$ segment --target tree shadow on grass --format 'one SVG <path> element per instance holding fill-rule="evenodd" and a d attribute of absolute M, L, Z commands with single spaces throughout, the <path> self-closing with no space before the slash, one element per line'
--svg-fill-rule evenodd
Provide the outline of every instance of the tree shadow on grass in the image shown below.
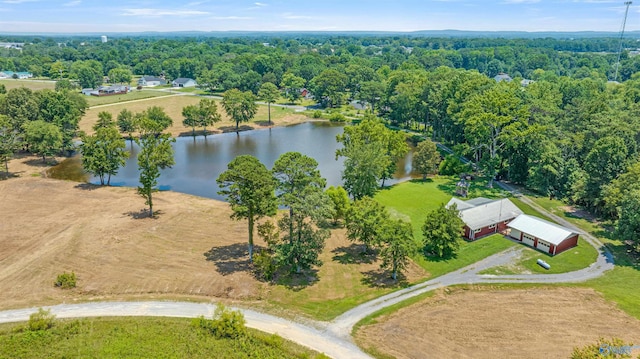
<path fill-rule="evenodd" d="M 236 129 L 236 126 L 224 126 L 219 128 L 223 133 L 238 132 L 253 130 L 255 128 L 247 125 L 241 125 L 237 128 L 239 129 Z"/>
<path fill-rule="evenodd" d="M 376 259 L 376 253 L 372 250 L 367 251 L 369 252 L 364 252 L 364 246 L 359 244 L 354 243 L 348 246 L 344 246 L 336 248 L 331 252 L 335 254 L 331 259 L 342 264 L 369 264 L 373 263 Z"/>
<path fill-rule="evenodd" d="M 35 167 L 45 167 L 54 166 L 58 164 L 58 163 L 55 159 L 51 159 L 47 158 L 44 162 L 41 157 L 39 158 L 35 158 L 24 161 L 23 162 L 24 164 Z"/>
<path fill-rule="evenodd" d="M 213 247 L 208 251 L 204 253 L 206 260 L 214 263 L 217 268 L 217 271 L 224 276 L 238 272 L 248 272 L 252 269 L 248 254 L 248 248 L 246 243 L 236 243 L 227 246 Z M 254 251 L 257 253 L 259 249 L 254 246 Z"/>
<path fill-rule="evenodd" d="M 440 257 L 429 253 L 430 254 L 425 253 L 424 256 L 425 259 L 430 262 L 444 262 L 458 258 L 457 257 L 457 253 L 456 253 L 449 255 Z"/>
<path fill-rule="evenodd" d="M 381 269 L 369 270 L 371 271 L 362 272 L 363 276 L 361 283 L 368 286 L 372 288 L 384 288 L 403 287 L 407 287 L 409 284 L 406 278 L 400 271 L 397 275 L 397 281 L 393 280 L 389 271 Z"/>
<path fill-rule="evenodd" d="M 10 178 L 15 178 L 19 177 L 18 173 L 10 172 L 0 172 L 0 180 L 6 180 Z"/>
<path fill-rule="evenodd" d="M 74 188 L 87 191 L 92 191 L 102 187 L 102 186 L 89 183 L 81 183 L 75 186 L 74 187 Z"/>
<path fill-rule="evenodd" d="M 312 286 L 319 281 L 317 269 L 309 269 L 311 270 L 306 270 L 301 273 L 281 272 L 283 273 L 279 274 L 275 280 L 276 284 L 285 286 L 288 289 L 297 292 L 306 288 Z M 283 270 L 287 271 L 287 268 L 283 268 Z"/>
<path fill-rule="evenodd" d="M 147 208 L 137 211 L 132 211 L 126 212 L 123 214 L 131 217 L 136 220 L 143 219 L 158 219 L 160 215 L 164 214 L 164 212 L 160 210 L 155 210 L 152 217 L 149 216 L 149 211 Z"/>
<path fill-rule="evenodd" d="M 269 121 L 255 121 L 254 123 L 258 125 L 258 126 L 265 127 L 270 127 L 274 125 L 274 123 L 272 120 L 269 124 Z"/>

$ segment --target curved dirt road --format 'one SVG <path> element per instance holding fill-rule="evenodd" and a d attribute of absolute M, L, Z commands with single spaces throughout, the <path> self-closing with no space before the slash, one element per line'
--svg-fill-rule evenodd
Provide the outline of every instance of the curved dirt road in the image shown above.
<path fill-rule="evenodd" d="M 64 304 L 48 307 L 58 318 L 102 317 L 109 316 L 140 316 L 196 318 L 200 316 L 211 317 L 215 310 L 215 305 L 198 303 L 149 301 L 150 302 L 103 302 L 72 304 Z M 242 310 L 248 326 L 269 333 L 275 333 L 287 339 L 325 354 L 333 358 L 370 358 L 348 339 L 338 338 L 312 326 L 293 322 L 285 319 L 247 309 L 231 308 Z M 30 314 L 36 312 L 38 308 L 30 308 L 0 312 L 0 323 L 27 321 Z"/>
<path fill-rule="evenodd" d="M 520 255 L 522 247 L 516 247 L 488 257 L 471 265 L 433 279 L 386 295 L 362 304 L 344 313 L 330 322 L 315 322 L 310 320 L 303 324 L 251 310 L 235 308 L 243 312 L 247 321 L 247 326 L 269 333 L 275 333 L 287 339 L 335 358 L 371 358 L 355 345 L 351 338 L 351 332 L 354 325 L 367 316 L 389 306 L 429 291 L 442 287 L 461 284 L 492 283 L 552 283 L 581 282 L 601 276 L 604 272 L 613 268 L 613 257 L 598 239 L 588 234 L 581 235 L 599 251 L 598 260 L 586 268 L 573 272 L 558 274 L 486 275 L 477 274 L 482 270 L 511 263 Z M 69 318 L 107 316 L 152 316 L 185 317 L 211 316 L 215 309 L 214 305 L 184 302 L 151 302 L 109 302 L 74 304 L 65 304 L 49 307 L 59 318 Z M 31 313 L 36 312 L 36 308 L 0 311 L 0 323 L 26 321 Z M 538 206 L 526 197 L 522 196 L 523 201 L 563 225 L 575 229 L 572 224 Z M 506 185 L 498 184 L 518 195 L 513 189 Z"/>

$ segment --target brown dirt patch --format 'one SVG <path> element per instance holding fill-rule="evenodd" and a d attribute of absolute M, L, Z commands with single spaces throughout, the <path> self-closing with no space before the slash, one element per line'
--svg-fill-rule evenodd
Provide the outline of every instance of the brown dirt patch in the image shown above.
<path fill-rule="evenodd" d="M 597 218 L 592 214 L 585 210 L 581 209 L 571 206 L 563 206 L 559 209 L 567 213 L 572 216 L 585 219 L 592 222 L 597 222 Z"/>
<path fill-rule="evenodd" d="M 0 181 L 0 249 L 0 309 L 79 299 L 144 295 L 189 295 L 237 299 L 259 298 L 263 284 L 256 281 L 246 269 L 246 223 L 229 220 L 229 206 L 222 202 L 169 192 L 156 193 L 154 201 L 160 215 L 155 219 L 146 218 L 136 219 L 145 207 L 142 199 L 130 188 L 102 188 L 70 182 L 28 177 Z M 52 284 L 56 276 L 64 271 L 74 271 L 78 277 L 78 288 L 70 291 L 57 290 Z"/>
<path fill-rule="evenodd" d="M 566 358 L 570 356 L 573 348 L 595 343 L 599 337 L 618 337 L 629 343 L 638 343 L 640 339 L 640 321 L 615 308 L 613 304 L 606 302 L 600 294 L 591 289 L 558 288 L 554 289 L 537 288 L 526 290 L 465 290 L 459 289 L 439 291 L 435 296 L 378 319 L 378 323 L 360 328 L 356 336 L 357 340 L 363 347 L 374 347 L 380 352 L 399 358 Z"/>

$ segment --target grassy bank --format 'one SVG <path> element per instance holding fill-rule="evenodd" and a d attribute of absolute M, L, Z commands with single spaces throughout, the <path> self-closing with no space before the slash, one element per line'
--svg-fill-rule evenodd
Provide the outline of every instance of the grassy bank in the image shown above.
<path fill-rule="evenodd" d="M 191 326 L 191 319 L 175 318 L 96 318 L 77 320 L 60 321 L 51 329 L 43 331 L 32 331 L 24 330 L 24 324 L 0 325 L 0 358 L 65 358 L 69 357 L 84 358 L 263 358 L 317 358 L 324 357 L 310 350 L 285 340 L 280 337 L 253 330 L 249 331 L 247 336 L 236 339 L 218 339 L 199 328 Z"/>

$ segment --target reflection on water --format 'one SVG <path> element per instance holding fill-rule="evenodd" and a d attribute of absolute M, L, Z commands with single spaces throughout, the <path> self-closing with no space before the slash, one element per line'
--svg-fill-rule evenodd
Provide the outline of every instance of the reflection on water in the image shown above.
<path fill-rule="evenodd" d="M 46 176 L 53 178 L 69 180 L 79 182 L 88 182 L 90 179 L 90 175 L 83 170 L 81 158 L 78 156 L 74 156 L 63 161 L 59 164 L 51 168 L 46 171 Z"/>
<path fill-rule="evenodd" d="M 328 185 L 340 185 L 343 159 L 335 160 L 335 153 L 339 145 L 336 141 L 336 135 L 341 134 L 344 127 L 326 122 L 310 122 L 297 125 L 237 133 L 228 133 L 205 137 L 179 137 L 173 145 L 176 165 L 169 169 L 163 170 L 159 179 L 159 187 L 163 190 L 169 189 L 175 191 L 209 198 L 222 199 L 217 193 L 219 189 L 215 179 L 226 169 L 229 162 L 239 155 L 249 154 L 256 157 L 270 169 L 279 156 L 285 152 L 296 151 L 316 159 L 321 175 L 327 179 Z M 127 147 L 131 154 L 124 167 L 111 180 L 111 185 L 135 187 L 139 185 L 138 177 L 137 156 L 139 149 L 134 143 L 131 148 L 127 142 Z M 83 178 L 76 176 L 72 178 L 66 175 L 73 173 L 82 173 L 80 158 L 71 158 L 52 169 L 51 177 L 81 181 L 87 181 L 87 175 Z M 409 176 L 411 169 L 411 153 L 399 163 L 396 179 L 386 182 L 392 184 Z M 98 178 L 89 178 L 90 183 L 99 183 Z M 57 169 L 62 166 L 64 170 Z"/>

